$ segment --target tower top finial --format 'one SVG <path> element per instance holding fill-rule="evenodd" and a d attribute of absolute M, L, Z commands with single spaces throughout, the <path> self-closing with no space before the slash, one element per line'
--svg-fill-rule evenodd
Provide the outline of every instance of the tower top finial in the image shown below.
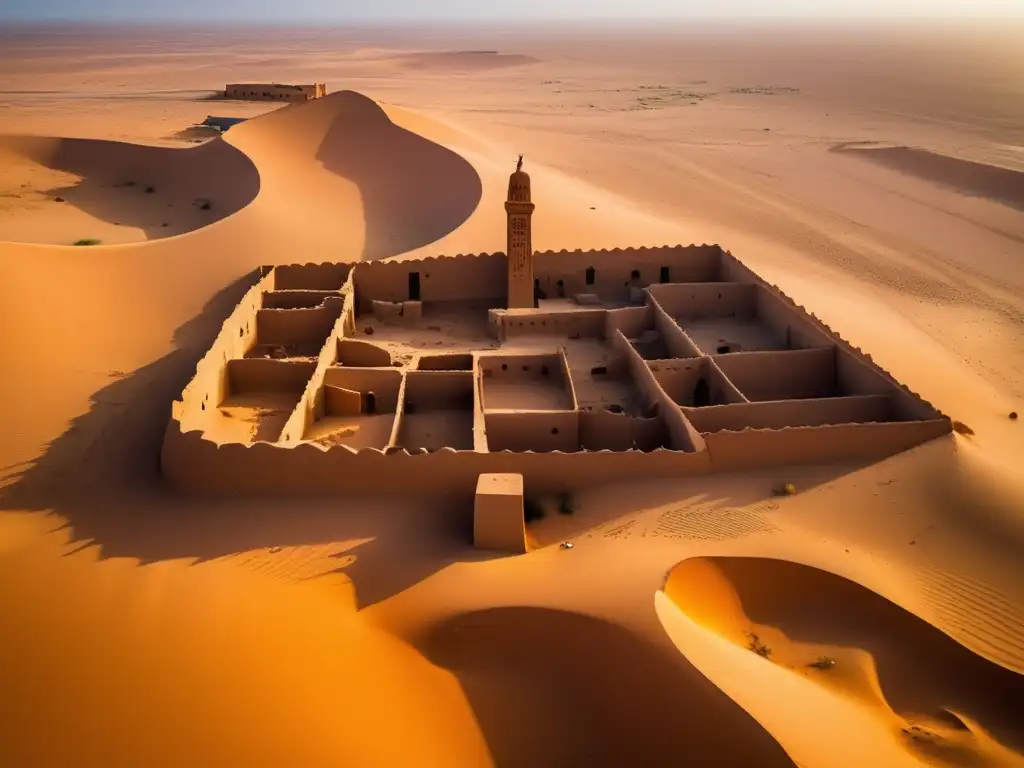
<path fill-rule="evenodd" d="M 522 171 L 523 161 L 523 154 L 519 154 L 516 169 L 517 173 L 518 172 Z"/>

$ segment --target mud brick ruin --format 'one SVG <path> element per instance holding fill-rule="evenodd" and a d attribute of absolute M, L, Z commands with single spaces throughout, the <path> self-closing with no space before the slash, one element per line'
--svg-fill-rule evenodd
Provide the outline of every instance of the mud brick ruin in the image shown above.
<path fill-rule="evenodd" d="M 533 210 L 529 176 L 519 168 L 509 179 L 507 253 L 350 263 L 269 266 L 234 311 L 173 408 L 162 451 L 163 473 L 176 487 L 205 492 L 381 490 L 384 484 L 424 493 L 473 493 L 481 474 L 521 474 L 528 493 L 566 492 L 592 483 L 693 475 L 771 465 L 880 459 L 951 432 L 950 420 L 717 245 L 533 253 L 530 233 Z"/>

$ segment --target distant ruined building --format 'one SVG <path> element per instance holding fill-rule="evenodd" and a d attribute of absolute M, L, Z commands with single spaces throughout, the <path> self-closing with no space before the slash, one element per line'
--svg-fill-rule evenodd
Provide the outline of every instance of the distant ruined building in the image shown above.
<path fill-rule="evenodd" d="M 303 102 L 326 96 L 326 86 L 323 82 L 303 85 L 273 84 L 227 84 L 224 94 L 225 99 L 242 100 Z"/>
<path fill-rule="evenodd" d="M 718 245 L 671 246 L 604 251 L 533 252 L 531 184 L 520 160 L 507 188 L 507 253 L 343 263 L 268 266 L 235 310 L 173 408 L 162 451 L 162 472 L 178 488 L 204 492 L 367 492 L 398 483 L 405 492 L 477 496 L 477 539 L 522 551 L 522 495 L 572 491 L 594 484 L 808 463 L 877 460 L 950 433 L 951 421 Z"/>

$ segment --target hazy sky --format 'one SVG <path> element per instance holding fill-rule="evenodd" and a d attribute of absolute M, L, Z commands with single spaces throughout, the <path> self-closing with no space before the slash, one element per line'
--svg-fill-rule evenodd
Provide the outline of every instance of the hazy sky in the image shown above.
<path fill-rule="evenodd" d="M 956 16 L 1024 16 L 1024 0 L 361 0 L 357 3 L 350 0 L 3 0 L 0 4 L 0 20 L 13 21 L 55 20 L 136 21 L 210 21 L 244 17 L 254 21 L 271 20 L 318 21 L 432 19 L 511 19 L 671 17 L 687 18 L 744 17 L 820 17 L 842 16 L 938 18 Z"/>

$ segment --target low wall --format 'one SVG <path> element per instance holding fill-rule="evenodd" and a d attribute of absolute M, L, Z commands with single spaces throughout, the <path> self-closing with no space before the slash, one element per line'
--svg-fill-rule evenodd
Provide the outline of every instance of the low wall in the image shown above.
<path fill-rule="evenodd" d="M 364 393 L 372 392 L 375 396 L 377 413 L 395 412 L 398 406 L 400 389 L 403 375 L 400 371 L 388 369 L 329 367 L 325 372 L 323 384 Z"/>
<path fill-rule="evenodd" d="M 713 357 L 714 361 L 741 393 L 750 401 L 764 401 L 828 397 L 840 394 L 882 394 L 890 390 L 881 390 L 874 392 L 844 391 L 837 386 L 836 371 L 836 351 L 834 347 L 822 349 L 809 349 L 789 351 L 758 351 L 726 354 Z"/>
<path fill-rule="evenodd" d="M 574 411 L 522 411 L 518 412 L 484 412 L 488 446 L 490 451 L 577 452 L 580 447 L 578 414 Z"/>
<path fill-rule="evenodd" d="M 337 351 L 336 362 L 340 365 L 352 367 L 386 367 L 391 366 L 392 362 L 391 356 L 387 349 L 368 342 L 346 338 L 338 338 L 337 343 Z"/>
<path fill-rule="evenodd" d="M 228 396 L 250 393 L 277 392 L 300 393 L 304 390 L 316 367 L 315 362 L 256 358 L 241 358 L 227 361 Z"/>
<path fill-rule="evenodd" d="M 603 450 L 620 451 L 638 450 L 648 452 L 658 448 L 668 447 L 670 439 L 667 426 L 661 418 L 643 418 L 603 411 L 580 411 L 579 416 L 579 442 L 582 450 L 595 451 Z"/>
<path fill-rule="evenodd" d="M 943 419 L 931 421 L 855 424 L 763 430 L 724 431 L 704 435 L 714 470 L 732 470 L 768 466 L 779 466 L 885 458 L 949 433 L 948 423 Z"/>
<path fill-rule="evenodd" d="M 703 379 L 708 386 L 709 405 L 720 405 L 745 402 L 746 398 L 723 373 L 714 360 L 708 357 L 651 362 L 648 366 L 655 379 L 669 398 L 676 404 L 682 406 L 695 406 L 694 397 L 698 382 Z"/>
<path fill-rule="evenodd" d="M 469 353 L 465 354 L 453 354 L 421 355 L 417 362 L 417 370 L 423 370 L 454 371 L 473 371 L 473 356 Z"/>
<path fill-rule="evenodd" d="M 636 338 L 646 331 L 654 328 L 653 309 L 650 303 L 642 306 L 613 309 L 607 310 L 604 315 L 605 323 L 603 338 L 609 338 L 615 330 L 621 331 L 626 338 Z"/>
<path fill-rule="evenodd" d="M 324 342 L 332 331 L 335 323 L 342 313 L 344 302 L 342 297 L 338 297 L 325 299 L 324 304 L 313 309 L 259 309 L 256 319 L 258 344 L 285 345 Z"/>
<path fill-rule="evenodd" d="M 632 347 L 629 342 L 620 332 L 616 331 L 611 341 L 613 347 L 626 358 L 633 381 L 643 397 L 645 406 L 655 407 L 658 414 L 664 421 L 671 437 L 671 446 L 675 451 L 701 451 L 705 448 L 703 439 L 685 417 L 681 409 L 668 395 L 655 378 L 647 363 Z"/>
<path fill-rule="evenodd" d="M 701 408 L 683 409 L 687 417 L 697 430 L 703 433 L 717 432 L 722 430 L 741 431 L 746 428 L 757 429 L 781 429 L 787 427 L 803 427 L 878 422 L 887 422 L 891 420 L 891 399 L 885 395 L 861 396 L 767 402 L 739 403 Z"/>
<path fill-rule="evenodd" d="M 419 274 L 420 300 L 425 303 L 430 302 L 481 299 L 505 301 L 507 293 L 507 259 L 503 253 L 456 257 L 428 257 L 424 259 L 400 261 L 389 260 L 359 263 L 355 267 L 355 293 L 360 313 L 371 313 L 373 301 L 401 302 L 414 299 L 409 293 L 410 273 Z"/>
<path fill-rule="evenodd" d="M 702 352 L 693 340 L 665 310 L 657 300 L 652 297 L 652 308 L 655 328 L 661 335 L 669 354 L 674 358 L 693 358 L 700 357 Z"/>
<path fill-rule="evenodd" d="M 837 349 L 835 357 L 836 377 L 845 393 L 862 395 L 875 394 L 886 394 L 891 396 L 894 416 L 904 420 L 921 420 L 933 419 L 938 415 L 934 408 L 914 396 L 878 370 L 857 356 L 854 352 L 844 349 Z"/>
<path fill-rule="evenodd" d="M 542 313 L 535 311 L 524 313 L 512 311 L 497 311 L 498 338 L 502 340 L 526 336 L 551 335 L 560 337 L 597 338 L 604 338 L 606 325 L 606 309 L 580 309 L 570 312 L 548 312 Z"/>
<path fill-rule="evenodd" d="M 473 386 L 474 378 L 472 372 L 450 371 L 414 371 L 406 372 L 405 410 L 411 413 L 441 410 L 471 410 L 473 406 Z"/>
<path fill-rule="evenodd" d="M 652 296 L 669 316 L 689 320 L 722 318 L 726 317 L 749 318 L 753 317 L 757 308 L 757 295 L 758 286 L 752 284 L 724 282 L 673 284 L 651 286 L 649 290 Z"/>
<path fill-rule="evenodd" d="M 353 267 L 349 264 L 343 263 L 324 263 L 320 264 L 304 264 L 282 265 L 275 267 L 275 290 L 314 290 L 339 291 L 346 282 Z"/>
<path fill-rule="evenodd" d="M 757 316 L 762 324 L 779 332 L 787 341 L 788 349 L 826 348 L 833 346 L 834 342 L 829 333 L 817 325 L 812 319 L 781 296 L 773 289 L 764 284 L 758 284 L 756 295 Z"/>

